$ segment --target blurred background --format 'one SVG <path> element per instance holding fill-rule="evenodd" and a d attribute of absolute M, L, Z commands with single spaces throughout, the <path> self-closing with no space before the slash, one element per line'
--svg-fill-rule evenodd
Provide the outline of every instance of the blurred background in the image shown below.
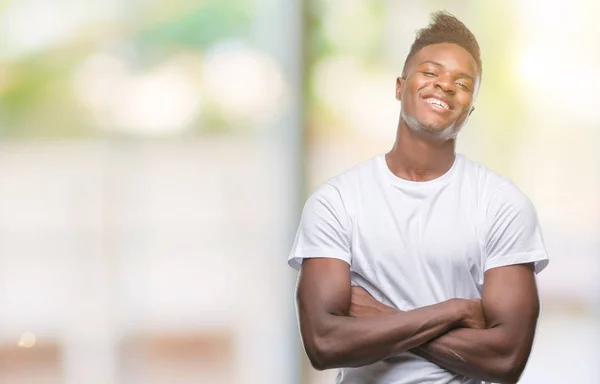
<path fill-rule="evenodd" d="M 544 303 L 538 335 L 522 383 L 600 383 L 600 282 L 600 153 L 597 149 L 600 114 L 596 94 L 600 86 L 600 48 L 599 3 L 591 0 L 543 1 L 256 0 L 53 0 L 0 0 L 0 384 L 274 383 L 307 384 L 333 383 L 334 372 L 315 372 L 308 364 L 300 347 L 293 300 L 296 273 L 285 264 L 304 200 L 320 183 L 360 162 L 392 148 L 400 106 L 394 99 L 394 86 L 417 29 L 426 26 L 429 12 L 444 8 L 461 18 L 478 37 L 482 50 L 484 79 L 476 110 L 459 139 L 459 151 L 514 180 L 537 207 L 552 263 L 538 278 Z"/>

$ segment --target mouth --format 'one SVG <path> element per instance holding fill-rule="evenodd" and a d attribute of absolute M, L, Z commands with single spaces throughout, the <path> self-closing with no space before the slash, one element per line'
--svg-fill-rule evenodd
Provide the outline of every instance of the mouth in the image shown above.
<path fill-rule="evenodd" d="M 452 107 L 446 102 L 438 98 L 434 97 L 427 97 L 423 99 L 426 103 L 430 104 L 433 108 L 438 109 L 444 111 L 448 111 L 452 110 Z"/>

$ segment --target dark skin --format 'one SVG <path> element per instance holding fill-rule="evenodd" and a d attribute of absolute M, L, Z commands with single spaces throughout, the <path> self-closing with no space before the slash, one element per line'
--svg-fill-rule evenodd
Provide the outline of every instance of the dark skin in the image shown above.
<path fill-rule="evenodd" d="M 384 311 L 374 316 L 363 316 L 361 310 L 356 311 L 361 317 L 350 317 L 350 308 L 352 293 L 350 282 L 350 267 L 345 261 L 329 258 L 306 259 L 302 265 L 297 290 L 297 302 L 302 339 L 308 356 L 314 368 L 321 370 L 342 367 L 358 367 L 374 363 L 402 351 L 409 350 L 432 340 L 453 329 L 464 327 L 482 329 L 486 326 L 479 300 L 454 299 L 441 303 L 405 312 Z"/>
<path fill-rule="evenodd" d="M 396 99 L 402 102 L 402 109 L 397 131 L 396 141 L 392 149 L 385 157 L 391 171 L 401 178 L 414 181 L 426 181 L 434 179 L 448 171 L 454 161 L 456 136 L 474 110 L 474 100 L 480 84 L 480 76 L 475 61 L 468 52 L 459 46 L 452 44 L 435 44 L 423 48 L 407 64 L 402 77 L 396 80 Z M 447 103 L 449 109 L 445 111 L 424 101 L 433 97 Z"/>
<path fill-rule="evenodd" d="M 525 368 L 532 346 L 539 312 L 538 294 L 532 264 L 523 264 L 491 269 L 485 275 L 482 303 L 482 308 L 487 324 L 486 329 L 477 329 L 461 328 L 453 330 L 411 351 L 442 367 L 456 373 L 481 380 L 503 383 L 516 383 Z M 397 313 L 397 309 L 385 305 L 376 301 L 370 294 L 360 287 L 352 287 L 350 315 L 358 317 L 375 317 Z"/>
<path fill-rule="evenodd" d="M 346 263 L 323 254 L 323 258 L 308 259 L 303 262 L 297 289 L 297 302 L 301 335 L 308 356 L 315 369 L 364 366 L 384 359 L 399 352 L 409 350 L 451 371 L 474 378 L 502 383 L 514 383 L 518 380 L 529 357 L 539 310 L 539 304 L 534 274 L 530 265 L 520 265 L 491 269 L 485 275 L 482 300 L 453 299 L 426 307 L 403 312 L 376 302 L 365 292 L 350 286 L 350 266 Z M 448 172 L 454 161 L 456 136 L 474 109 L 474 99 L 480 83 L 479 71 L 473 57 L 460 46 L 444 43 L 424 47 L 407 64 L 402 78 L 397 79 L 396 98 L 403 102 L 395 146 L 385 157 L 390 170 L 400 178 L 416 181 L 432 180 Z"/>

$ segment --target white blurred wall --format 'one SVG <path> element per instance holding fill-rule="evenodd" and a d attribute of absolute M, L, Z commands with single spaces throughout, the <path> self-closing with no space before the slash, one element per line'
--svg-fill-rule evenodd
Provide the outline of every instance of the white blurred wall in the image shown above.
<path fill-rule="evenodd" d="M 0 149 L 0 343 L 15 347 L 24 332 L 34 333 L 39 346 L 46 342 L 58 346 L 64 383 L 142 383 L 128 362 L 147 372 L 149 363 L 134 352 L 135 358 L 127 360 L 122 354 L 132 348 L 127 341 L 141 339 L 138 348 L 146 349 L 156 339 L 172 339 L 172 345 L 213 339 L 217 334 L 232 342 L 222 361 L 233 383 L 270 382 L 281 373 L 273 362 L 289 358 L 284 352 L 291 332 L 285 325 L 293 305 L 286 284 L 292 272 L 286 269 L 282 252 L 290 238 L 286 223 L 292 214 L 291 193 L 287 193 L 286 158 L 277 144 L 243 139 L 217 139 L 188 141 L 3 143 Z M 174 376 L 181 382 L 196 382 L 209 371 L 179 371 Z M 175 360 L 189 360 L 185 347 Z M 168 377 L 158 383 L 172 382 Z"/>

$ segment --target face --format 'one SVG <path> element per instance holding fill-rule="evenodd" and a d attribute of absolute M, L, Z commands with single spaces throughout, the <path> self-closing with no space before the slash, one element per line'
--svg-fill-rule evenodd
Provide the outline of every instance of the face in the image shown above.
<path fill-rule="evenodd" d="M 405 70 L 404 77 L 397 79 L 396 96 L 402 103 L 401 117 L 412 130 L 425 132 L 441 140 L 454 139 L 474 109 L 473 104 L 479 86 L 480 78 L 476 62 L 470 54 L 463 48 L 455 44 L 447 43 L 428 45 L 422 49 L 410 59 Z"/>

